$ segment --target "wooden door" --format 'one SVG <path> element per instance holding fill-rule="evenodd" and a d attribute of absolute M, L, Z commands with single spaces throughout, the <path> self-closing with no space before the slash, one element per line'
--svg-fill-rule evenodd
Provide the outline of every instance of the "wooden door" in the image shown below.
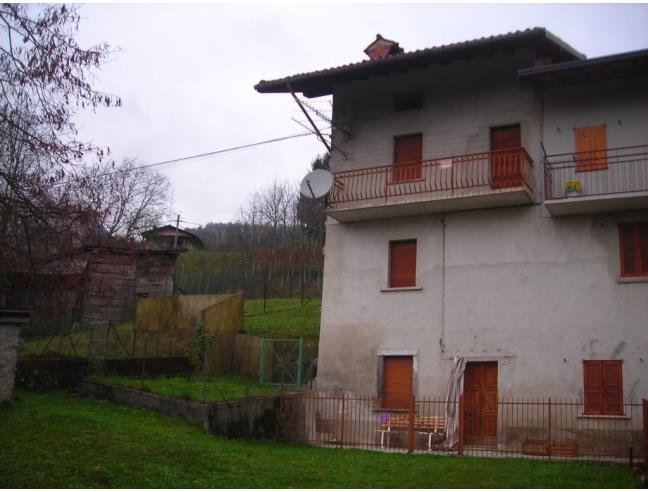
<path fill-rule="evenodd" d="M 464 419 L 465 425 L 464 438 L 465 444 L 496 444 L 497 427 L 498 399 L 498 379 L 497 362 L 476 362 L 467 364 L 464 376 Z"/>
<path fill-rule="evenodd" d="M 522 185 L 521 133 L 519 124 L 510 126 L 490 128 L 490 144 L 491 156 L 490 160 L 491 168 L 491 187 L 496 188 L 517 187 Z"/>
<path fill-rule="evenodd" d="M 383 359 L 383 408 L 402 409 L 409 408 L 413 392 L 413 358 L 410 356 L 390 356 Z"/>
<path fill-rule="evenodd" d="M 394 182 L 412 181 L 421 179 L 422 173 L 422 134 L 394 137 L 394 165 L 392 178 Z"/>

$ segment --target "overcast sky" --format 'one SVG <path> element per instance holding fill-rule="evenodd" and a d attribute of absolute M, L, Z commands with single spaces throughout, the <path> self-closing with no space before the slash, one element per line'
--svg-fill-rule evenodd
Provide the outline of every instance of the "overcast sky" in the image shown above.
<path fill-rule="evenodd" d="M 545 27 L 589 57 L 648 48 L 648 5 L 422 5 L 329 5 L 302 5 L 86 5 L 81 8 L 80 44 L 85 47 L 102 42 L 120 48 L 97 74 L 96 88 L 122 97 L 122 108 L 101 109 L 97 113 L 79 115 L 81 138 L 109 146 L 115 158 L 134 157 L 144 164 L 304 132 L 291 118 L 304 119 L 289 94 L 258 94 L 252 87 L 259 81 L 364 60 L 363 48 L 379 33 L 397 41 L 408 51 L 538 26 Z M 274 178 L 298 183 L 314 157 L 325 150 L 315 137 L 308 136 L 159 168 L 171 181 L 174 192 L 172 209 L 188 222 L 201 223 L 236 220 L 238 209 L 251 191 L 271 184 Z M 327 98 L 318 98 L 317 106 L 330 109 Z"/>

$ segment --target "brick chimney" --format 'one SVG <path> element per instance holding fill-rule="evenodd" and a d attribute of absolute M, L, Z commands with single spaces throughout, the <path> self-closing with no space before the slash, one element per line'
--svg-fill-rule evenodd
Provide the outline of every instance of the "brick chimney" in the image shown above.
<path fill-rule="evenodd" d="M 403 48 L 400 47 L 398 42 L 384 38 L 378 33 L 375 40 L 363 51 L 372 60 L 380 60 L 393 55 L 400 54 L 404 52 Z"/>

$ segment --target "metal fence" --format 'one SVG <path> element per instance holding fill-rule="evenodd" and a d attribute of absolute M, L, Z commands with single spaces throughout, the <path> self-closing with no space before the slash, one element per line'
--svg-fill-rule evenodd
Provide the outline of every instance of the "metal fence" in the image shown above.
<path fill-rule="evenodd" d="M 313 392 L 294 395 L 285 395 L 283 405 L 286 416 L 284 424 L 288 438 L 295 441 L 323 446 L 359 448 L 386 451 L 500 457 L 524 457 L 548 460 L 552 459 L 615 462 L 629 462 L 645 460 L 646 431 L 644 422 L 648 408 L 648 402 L 625 402 L 624 415 L 619 417 L 597 417 L 583 415 L 583 403 L 575 400 L 547 399 L 503 399 L 498 401 L 494 420 L 488 425 L 466 412 L 463 397 L 458 401 L 447 401 L 442 398 L 417 398 L 409 409 L 401 410 L 384 409 L 379 397 Z M 453 412 L 457 416 L 455 425 L 452 419 Z"/>
<path fill-rule="evenodd" d="M 533 162 L 524 148 L 450 156 L 435 159 L 395 165 L 393 164 L 367 168 L 342 171 L 334 173 L 334 187 L 328 199 L 329 206 L 335 208 L 350 202 L 362 200 L 379 199 L 427 193 L 433 193 L 435 199 L 472 194 L 490 194 L 496 189 L 519 188 L 525 186 L 533 192 L 536 186 Z"/>
<path fill-rule="evenodd" d="M 604 149 L 588 152 L 558 154 L 546 156 L 544 165 L 545 183 L 545 192 L 547 200 L 586 196 L 610 195 L 624 193 L 643 192 L 648 191 L 648 145 Z"/>

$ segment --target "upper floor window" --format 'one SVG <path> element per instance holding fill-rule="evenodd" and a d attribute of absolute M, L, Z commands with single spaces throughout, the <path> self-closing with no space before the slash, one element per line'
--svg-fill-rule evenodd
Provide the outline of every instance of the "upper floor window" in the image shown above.
<path fill-rule="evenodd" d="M 394 96 L 394 111 L 406 111 L 415 109 L 419 109 L 423 107 L 423 92 L 414 92 L 413 93 L 401 94 Z"/>
<path fill-rule="evenodd" d="M 394 182 L 400 182 L 420 180 L 422 176 L 422 134 L 409 135 L 394 137 L 394 165 L 392 178 Z"/>
<path fill-rule="evenodd" d="M 620 256 L 620 275 L 623 277 L 644 276 L 648 276 L 648 222 L 641 222 L 643 223 L 619 224 Z"/>
<path fill-rule="evenodd" d="M 622 367 L 622 360 L 583 360 L 584 386 L 584 414 L 589 415 L 623 415 Z"/>
<path fill-rule="evenodd" d="M 574 128 L 574 135 L 576 158 L 576 171 L 579 172 L 600 170 L 604 170 L 608 168 L 607 159 L 606 128 L 604 124 L 590 127 Z"/>
<path fill-rule="evenodd" d="M 414 287 L 416 284 L 416 259 L 417 241 L 415 240 L 394 241 L 390 242 L 389 263 L 389 288 L 406 287 Z"/>

